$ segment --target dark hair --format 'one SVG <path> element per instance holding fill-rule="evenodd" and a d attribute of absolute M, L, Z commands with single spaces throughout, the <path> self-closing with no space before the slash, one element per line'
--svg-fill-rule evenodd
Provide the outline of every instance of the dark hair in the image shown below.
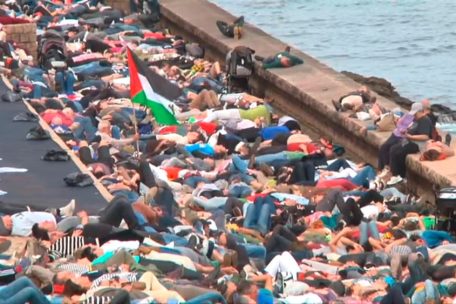
<path fill-rule="evenodd" d="M 393 229 L 392 232 L 392 234 L 395 240 L 403 238 L 407 238 L 407 236 L 405 232 L 399 229 Z"/>
<path fill-rule="evenodd" d="M 50 239 L 48 233 L 45 229 L 40 228 L 38 224 L 36 222 L 32 227 L 32 236 L 38 240 L 44 240 L 49 241 Z"/>
<path fill-rule="evenodd" d="M 397 226 L 398 225 L 400 221 L 400 217 L 397 215 L 392 215 L 390 219 L 393 225 L 393 226 Z"/>
<path fill-rule="evenodd" d="M 415 242 L 422 239 L 419 235 L 411 235 L 410 238 L 411 241 Z"/>
<path fill-rule="evenodd" d="M 373 250 L 373 249 L 372 245 L 368 242 L 367 242 L 362 245 L 362 246 L 365 252 L 372 252 Z"/>
<path fill-rule="evenodd" d="M 86 258 L 91 262 L 97 258 L 97 257 L 93 252 L 91 247 L 87 247 L 83 249 L 80 256 L 81 259 Z"/>
<path fill-rule="evenodd" d="M 237 287 L 237 290 L 239 294 L 244 295 L 248 293 L 253 284 L 252 282 L 245 280 L 241 280 L 243 281 L 240 281 Z"/>
<path fill-rule="evenodd" d="M 75 283 L 70 280 L 67 280 L 64 285 L 63 295 L 69 297 L 73 296 L 74 295 L 81 295 L 85 293 L 85 290 L 79 285 Z"/>
<path fill-rule="evenodd" d="M 421 158 L 420 156 L 420 160 L 425 161 L 433 161 L 438 160 L 441 154 L 440 152 L 434 149 L 430 149 L 423 152 Z"/>
<path fill-rule="evenodd" d="M 346 247 L 346 251 L 349 252 L 350 250 L 354 250 L 355 248 L 355 247 L 351 245 L 347 245 Z"/>

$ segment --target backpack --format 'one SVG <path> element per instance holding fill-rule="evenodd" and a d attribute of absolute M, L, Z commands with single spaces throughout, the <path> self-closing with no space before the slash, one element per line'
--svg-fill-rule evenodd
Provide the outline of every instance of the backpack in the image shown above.
<path fill-rule="evenodd" d="M 226 63 L 226 70 L 229 75 L 236 77 L 250 77 L 253 73 L 254 67 L 253 54 L 255 53 L 254 50 L 244 46 L 238 46 L 231 51 L 227 54 Z"/>

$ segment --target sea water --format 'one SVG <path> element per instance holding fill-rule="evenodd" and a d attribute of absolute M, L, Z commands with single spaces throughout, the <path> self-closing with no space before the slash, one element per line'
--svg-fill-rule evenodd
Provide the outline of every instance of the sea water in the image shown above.
<path fill-rule="evenodd" d="M 394 85 L 400 94 L 415 101 L 428 97 L 432 102 L 447 105 L 456 110 L 456 92 L 454 83 L 456 79 L 456 0 L 293 0 L 210 0 L 236 15 L 244 15 L 247 22 L 254 24 L 269 33 L 313 56 L 338 71 L 346 70 L 366 76 L 377 76 L 387 79 Z"/>

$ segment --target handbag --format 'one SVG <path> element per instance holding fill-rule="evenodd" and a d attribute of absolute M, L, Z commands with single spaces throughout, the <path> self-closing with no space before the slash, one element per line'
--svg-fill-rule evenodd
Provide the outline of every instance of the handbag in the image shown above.
<path fill-rule="evenodd" d="M 396 127 L 396 120 L 394 114 L 395 113 L 387 113 L 389 114 L 385 114 L 376 124 L 379 131 L 384 132 L 393 131 Z"/>

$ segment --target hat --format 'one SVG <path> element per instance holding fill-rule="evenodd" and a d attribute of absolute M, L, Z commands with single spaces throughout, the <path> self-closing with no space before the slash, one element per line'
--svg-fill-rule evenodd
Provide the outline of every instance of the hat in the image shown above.
<path fill-rule="evenodd" d="M 418 112 L 424 111 L 423 110 L 423 105 L 420 103 L 413 103 L 411 108 L 409 112 L 409 114 L 414 115 Z"/>
<path fill-rule="evenodd" d="M 216 223 L 215 224 L 214 220 L 210 219 L 208 220 L 206 220 L 205 223 L 206 224 L 208 225 L 210 231 L 217 231 L 218 229 Z"/>
<path fill-rule="evenodd" d="M 5 227 L 3 220 L 2 216 L 1 218 L 0 216 L 0 236 L 9 236 L 11 233 L 11 231 Z"/>

